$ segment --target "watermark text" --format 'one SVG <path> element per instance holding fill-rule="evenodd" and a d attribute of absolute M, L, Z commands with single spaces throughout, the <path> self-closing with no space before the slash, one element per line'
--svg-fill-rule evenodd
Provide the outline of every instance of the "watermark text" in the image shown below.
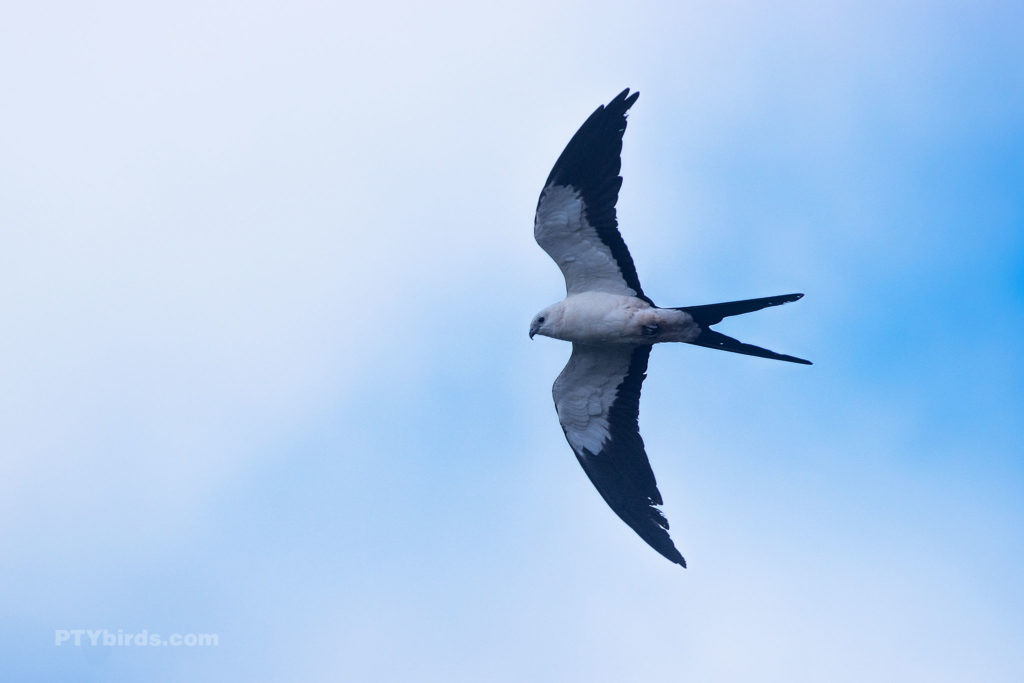
<path fill-rule="evenodd" d="M 55 646 L 92 647 L 214 647 L 219 645 L 219 635 L 215 633 L 175 633 L 164 635 L 145 629 L 135 632 L 119 629 L 115 631 L 105 629 L 55 629 L 54 642 Z"/>

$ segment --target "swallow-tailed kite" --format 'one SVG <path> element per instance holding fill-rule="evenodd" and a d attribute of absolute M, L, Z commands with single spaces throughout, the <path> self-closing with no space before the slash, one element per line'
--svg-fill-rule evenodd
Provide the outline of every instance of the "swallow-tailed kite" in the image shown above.
<path fill-rule="evenodd" d="M 799 300 L 802 293 L 715 304 L 675 308 L 659 308 L 643 292 L 631 256 L 617 228 L 616 203 L 621 184 L 620 157 L 627 112 L 639 95 L 626 89 L 607 105 L 599 107 L 573 136 L 552 169 L 538 200 L 534 228 L 535 240 L 553 258 L 565 277 L 567 297 L 537 313 L 530 324 L 529 337 L 539 334 L 573 343 L 571 358 L 552 386 L 556 411 L 567 440 L 587 475 L 612 510 L 655 550 L 674 563 L 687 566 L 668 534 L 669 524 L 658 506 L 663 503 L 638 430 L 638 403 L 652 345 L 663 342 L 681 342 L 755 356 L 810 365 L 809 361 L 743 343 L 710 328 L 725 318 Z"/>

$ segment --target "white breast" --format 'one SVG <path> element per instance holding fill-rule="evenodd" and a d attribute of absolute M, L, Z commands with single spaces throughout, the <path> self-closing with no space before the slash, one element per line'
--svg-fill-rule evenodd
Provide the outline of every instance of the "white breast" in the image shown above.
<path fill-rule="evenodd" d="M 634 297 L 595 292 L 586 292 L 567 297 L 561 304 L 561 316 L 558 328 L 558 338 L 579 343 L 591 344 L 604 343 L 636 343 L 637 338 L 641 336 L 644 321 L 653 311 L 652 307 L 644 301 Z"/>

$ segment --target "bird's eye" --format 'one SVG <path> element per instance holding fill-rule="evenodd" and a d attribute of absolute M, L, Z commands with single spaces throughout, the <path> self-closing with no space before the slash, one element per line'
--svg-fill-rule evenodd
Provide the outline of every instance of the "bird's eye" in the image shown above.
<path fill-rule="evenodd" d="M 546 319 L 542 316 L 538 318 L 538 322 L 539 324 L 543 324 L 545 320 Z"/>

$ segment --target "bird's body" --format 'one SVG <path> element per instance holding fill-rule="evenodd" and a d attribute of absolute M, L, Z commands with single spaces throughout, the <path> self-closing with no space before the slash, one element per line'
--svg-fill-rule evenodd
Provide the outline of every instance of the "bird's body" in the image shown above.
<path fill-rule="evenodd" d="M 678 308 L 659 308 L 643 292 L 631 256 L 617 228 L 615 205 L 622 179 L 619 175 L 622 138 L 626 125 L 626 112 L 639 95 L 625 90 L 605 107 L 599 107 L 574 135 L 554 165 L 538 201 L 534 227 L 535 239 L 560 267 L 566 282 L 566 298 L 538 313 L 530 324 L 530 338 L 537 334 L 574 343 L 572 355 L 551 389 L 559 421 L 571 448 L 600 494 L 621 519 L 663 556 L 685 567 L 686 563 L 668 535 L 668 522 L 659 510 L 662 500 L 637 427 L 639 398 L 652 345 L 663 342 L 681 342 L 756 356 L 806 364 L 810 362 L 737 341 L 710 328 L 722 319 L 797 300 L 801 293 L 707 305 Z"/>
<path fill-rule="evenodd" d="M 679 310 L 659 308 L 638 297 L 591 291 L 569 296 L 544 310 L 545 321 L 534 333 L 557 339 L 583 344 L 626 344 L 635 345 L 677 341 L 682 342 L 690 341 L 699 335 L 700 329 L 689 314 Z"/>

